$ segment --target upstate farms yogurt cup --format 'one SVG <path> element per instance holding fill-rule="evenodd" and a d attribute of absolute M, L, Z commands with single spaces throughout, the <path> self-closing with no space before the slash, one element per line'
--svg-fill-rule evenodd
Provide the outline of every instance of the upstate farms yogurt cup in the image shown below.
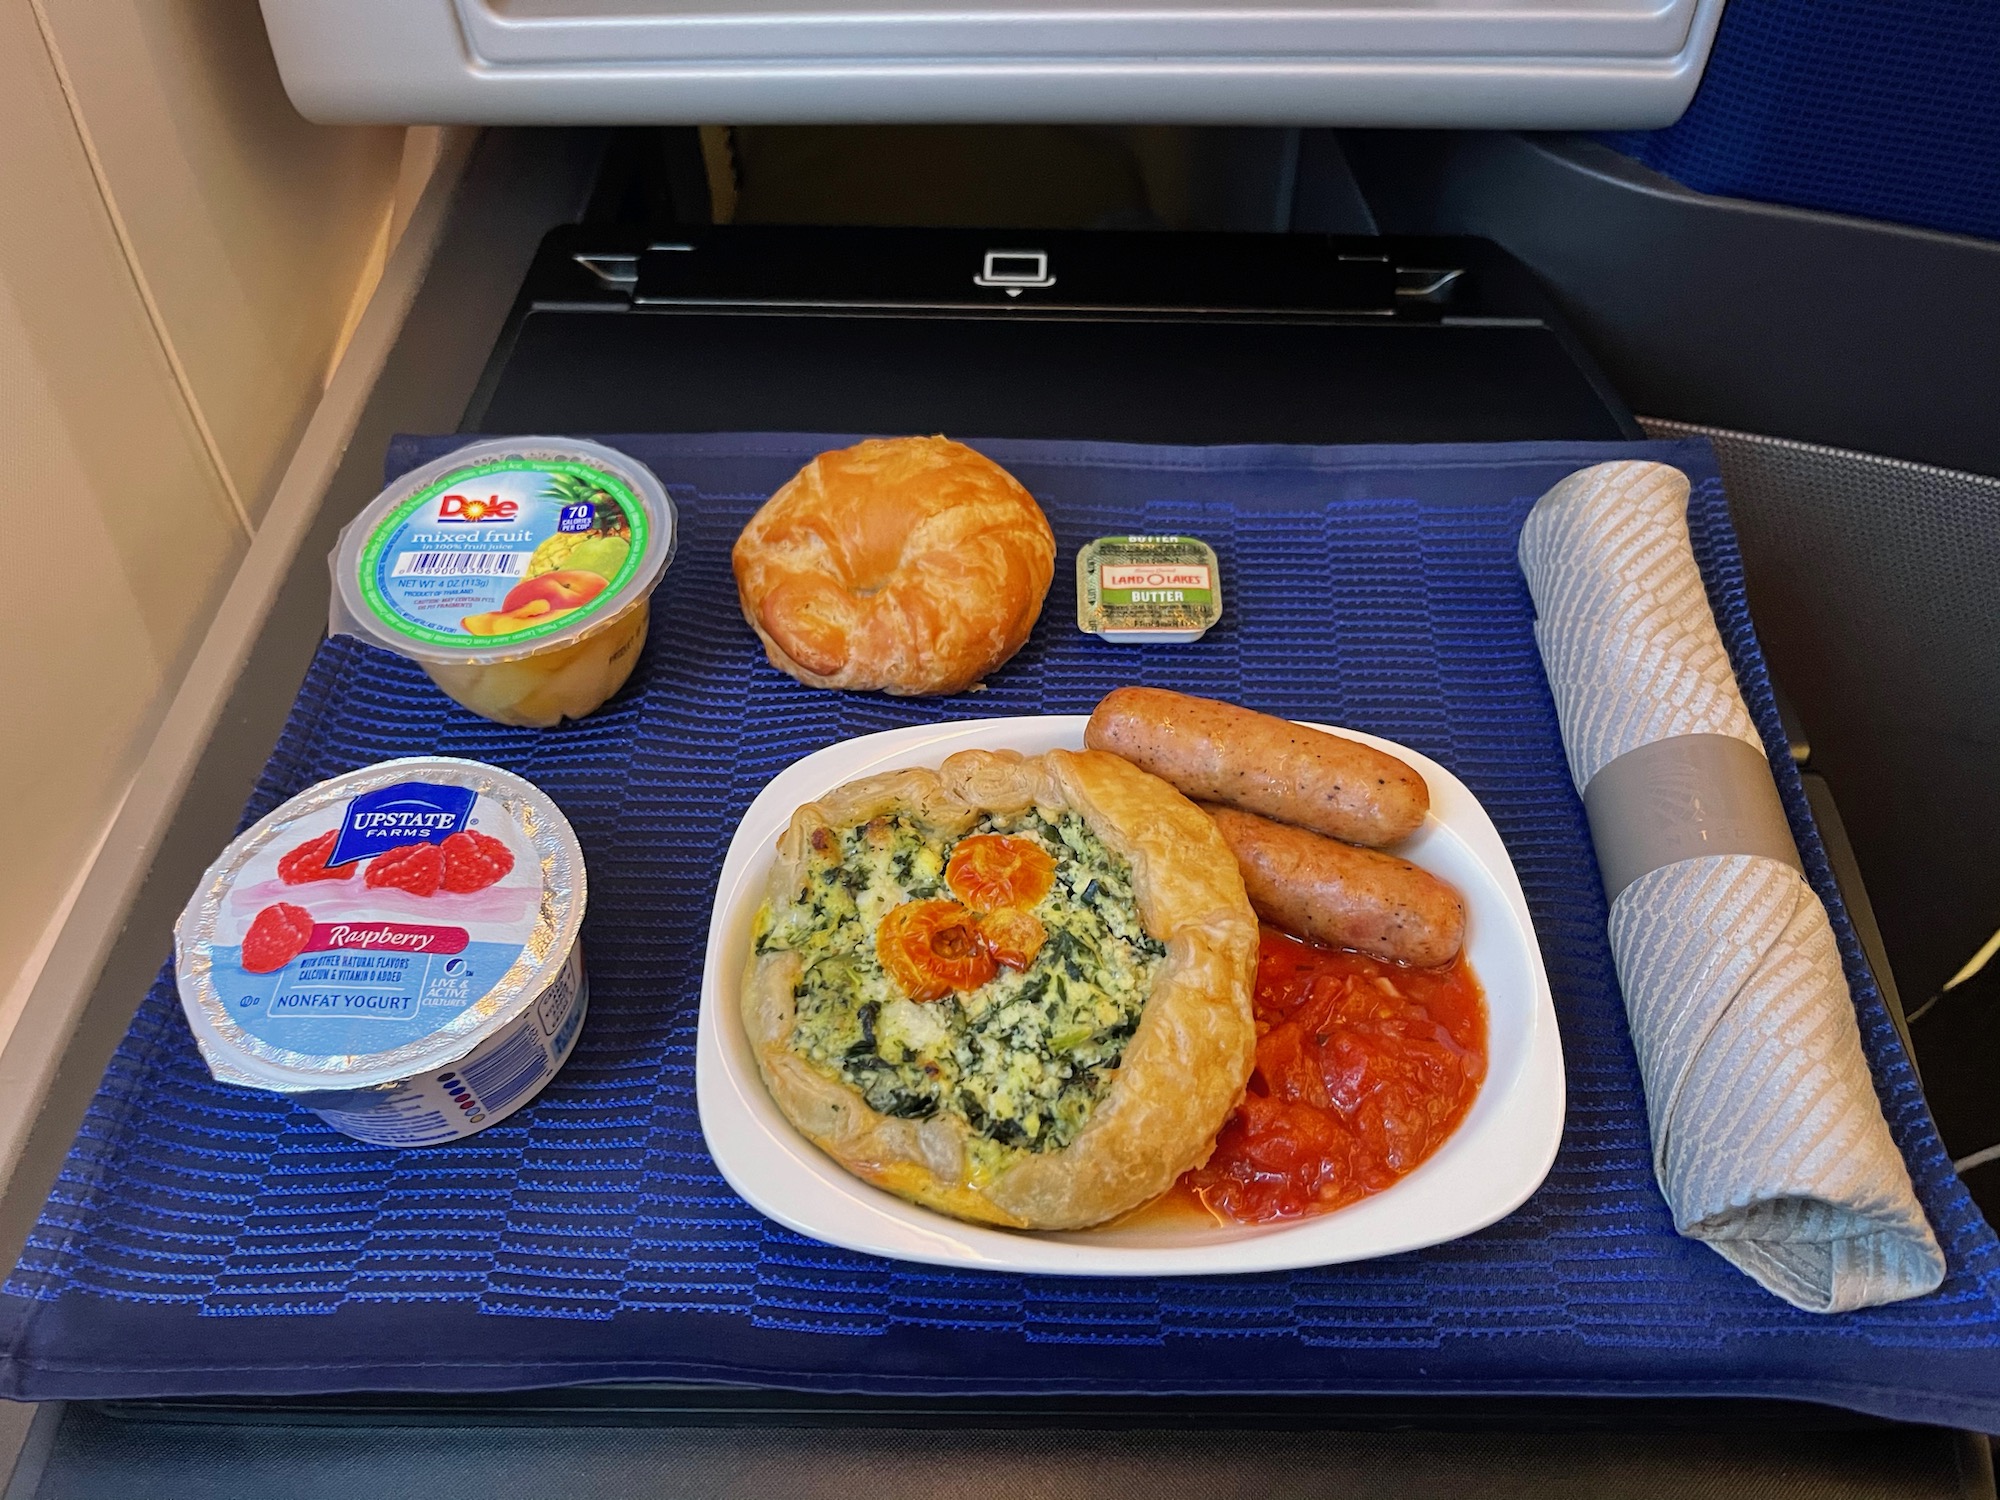
<path fill-rule="evenodd" d="M 381 1146 L 419 1146 L 460 1139 L 504 1118 L 536 1096 L 569 1056 L 589 1001 L 578 934 L 586 899 L 585 863 L 571 826 L 547 795 L 517 775 L 477 762 L 442 756 L 389 761 L 327 780 L 291 799 L 232 842 L 208 871 L 175 926 L 178 991 L 195 1039 L 213 1075 L 222 1082 L 292 1097 L 350 1136 Z"/>
<path fill-rule="evenodd" d="M 647 467 L 603 445 L 572 439 L 530 438 L 477 442 L 409 473 L 390 486 L 343 530 L 334 553 L 330 632 L 354 635 L 417 661 L 446 694 L 475 713 L 505 724 L 544 727 L 590 714 L 626 682 L 647 636 L 650 594 L 676 549 L 676 512 L 663 487 Z"/>

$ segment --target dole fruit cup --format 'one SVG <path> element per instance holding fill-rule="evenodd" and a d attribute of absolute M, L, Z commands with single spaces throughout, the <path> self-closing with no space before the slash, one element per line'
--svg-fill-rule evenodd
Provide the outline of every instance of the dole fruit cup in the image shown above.
<path fill-rule="evenodd" d="M 349 1136 L 380 1146 L 410 1147 L 458 1140 L 505 1118 L 534 1098 L 569 1057 L 589 999 L 578 935 L 587 897 L 583 856 L 571 827 L 552 801 L 529 782 L 497 767 L 445 756 L 388 761 L 322 782 L 288 801 L 233 841 L 206 873 L 175 926 L 176 975 L 183 1010 L 210 1071 L 221 1082 L 291 1098 Z"/>
<path fill-rule="evenodd" d="M 477 442 L 410 473 L 388 488 L 344 529 L 330 562 L 335 577 L 329 633 L 353 635 L 417 661 L 448 696 L 475 713 L 504 724 L 544 728 L 591 713 L 626 683 L 647 636 L 650 593 L 672 557 L 676 539 L 676 512 L 662 485 L 646 467 L 603 445 L 568 439 L 532 438 Z"/>

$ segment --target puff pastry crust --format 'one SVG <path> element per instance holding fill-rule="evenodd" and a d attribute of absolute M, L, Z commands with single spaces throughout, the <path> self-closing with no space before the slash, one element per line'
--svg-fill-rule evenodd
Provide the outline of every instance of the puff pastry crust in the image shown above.
<path fill-rule="evenodd" d="M 1029 492 L 1002 467 L 962 444 L 936 436 L 873 440 L 818 456 L 775 493 L 746 526 L 731 554 L 742 610 L 774 666 L 813 686 L 915 695 L 951 694 L 976 685 L 1019 650 L 1032 629 L 1052 580 L 1056 548 L 1050 525 Z"/>
<path fill-rule="evenodd" d="M 1129 864 L 1140 919 L 1166 952 L 1119 1066 L 1080 1132 L 1061 1150 L 1014 1152 L 998 1172 L 974 1173 L 967 1124 L 949 1112 L 920 1121 L 878 1114 L 855 1089 L 805 1060 L 790 1047 L 802 961 L 796 952 L 752 953 L 741 990 L 742 1019 L 765 1082 L 783 1114 L 814 1143 L 854 1174 L 916 1202 L 963 1218 L 1022 1229 L 1069 1230 L 1103 1222 L 1148 1202 L 1210 1156 L 1217 1132 L 1243 1097 L 1256 1041 L 1251 1003 L 1259 933 L 1235 860 L 1207 817 L 1168 784 L 1107 753 L 1054 751 L 1032 759 L 1009 752 L 967 751 L 949 757 L 939 769 L 888 773 L 848 784 L 797 811 L 781 843 L 767 894 L 767 915 L 805 896 L 807 854 L 816 831 L 850 828 L 882 815 L 907 812 L 940 831 L 963 834 L 982 814 L 1074 809 L 1103 844 Z"/>

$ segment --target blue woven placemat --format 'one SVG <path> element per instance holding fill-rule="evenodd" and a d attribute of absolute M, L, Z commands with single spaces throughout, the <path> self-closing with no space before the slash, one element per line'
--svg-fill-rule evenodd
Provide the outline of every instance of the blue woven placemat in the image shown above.
<path fill-rule="evenodd" d="M 2000 1249 L 1952 1175 L 1842 910 L 1788 757 L 1775 765 L 1814 882 L 1833 908 L 1885 1106 L 1952 1264 L 1945 1288 L 1917 1302 L 1829 1319 L 1796 1312 L 1672 1230 L 1651 1176 L 1637 1077 L 1604 933 L 1605 907 L 1533 639 L 1514 541 L 1532 499 L 1573 468 L 1616 455 L 1662 457 L 1695 479 L 1691 526 L 1721 623 L 1768 744 L 1783 746 L 1713 457 L 1704 442 L 1347 448 L 1159 448 L 1015 441 L 981 443 L 1042 498 L 1068 558 L 1091 535 L 1141 529 L 1202 534 L 1221 553 L 1229 615 L 1196 647 L 1111 647 L 1074 630 L 1066 572 L 1029 646 L 980 695 L 933 703 L 811 691 L 769 669 L 738 614 L 726 553 L 753 506 L 830 438 L 754 435 L 610 439 L 655 468 L 679 501 L 683 534 L 633 686 L 587 722 L 550 733 L 502 729 L 455 709 L 408 663 L 343 638 L 322 646 L 250 807 L 252 817 L 316 779 L 393 755 L 434 751 L 488 759 L 532 777 L 568 811 L 589 859 L 592 1010 L 575 1057 L 536 1104 L 461 1145 L 398 1153 L 360 1146 L 285 1103 L 215 1085 L 199 1063 L 165 973 L 138 1009 L 25 1256 L 0 1295 L 0 1393 L 37 1398 L 388 1389 L 463 1391 L 609 1379 L 692 1378 L 931 1393 L 1288 1391 L 1748 1394 L 1813 1398 L 1882 1413 L 2000 1430 Z M 1087 710 L 1108 687 L 1136 680 L 1388 734 L 1448 764 L 1482 798 L 1514 855 L 1548 963 L 1567 1057 L 1570 1115 L 1549 1180 L 1521 1211 L 1480 1234 L 1417 1254 L 1315 1271 L 1208 1280 L 1058 1280 L 897 1265 L 821 1245 L 769 1224 L 729 1192 L 704 1151 L 691 1085 L 697 997 L 712 886 L 735 821 L 765 780 L 794 758 L 843 737 L 934 718 Z M 396 473 L 454 447 L 456 439 L 399 439 L 389 458 Z"/>

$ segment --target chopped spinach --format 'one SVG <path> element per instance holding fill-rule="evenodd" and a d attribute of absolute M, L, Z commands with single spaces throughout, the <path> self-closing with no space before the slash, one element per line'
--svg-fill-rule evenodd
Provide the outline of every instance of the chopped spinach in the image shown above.
<path fill-rule="evenodd" d="M 884 972 L 873 947 L 881 917 L 902 902 L 948 894 L 941 878 L 956 837 L 924 826 L 905 813 L 813 839 L 814 874 L 802 899 L 774 911 L 756 939 L 759 952 L 798 951 L 807 964 L 796 993 L 797 1021 L 789 1043 L 800 1055 L 856 1089 L 873 1109 L 892 1117 L 924 1121 L 945 1112 L 962 1120 L 979 1137 L 1005 1150 L 1058 1150 L 1075 1138 L 1102 1097 L 1141 1018 L 1164 947 L 1146 935 L 1133 897 L 1130 871 L 1072 811 L 1048 819 L 1037 809 L 1018 815 L 986 815 L 969 832 L 1006 834 L 1038 841 L 1057 864 L 1057 881 L 1036 910 L 1047 936 L 1026 973 L 1006 971 L 974 992 L 920 1005 L 905 998 Z"/>

